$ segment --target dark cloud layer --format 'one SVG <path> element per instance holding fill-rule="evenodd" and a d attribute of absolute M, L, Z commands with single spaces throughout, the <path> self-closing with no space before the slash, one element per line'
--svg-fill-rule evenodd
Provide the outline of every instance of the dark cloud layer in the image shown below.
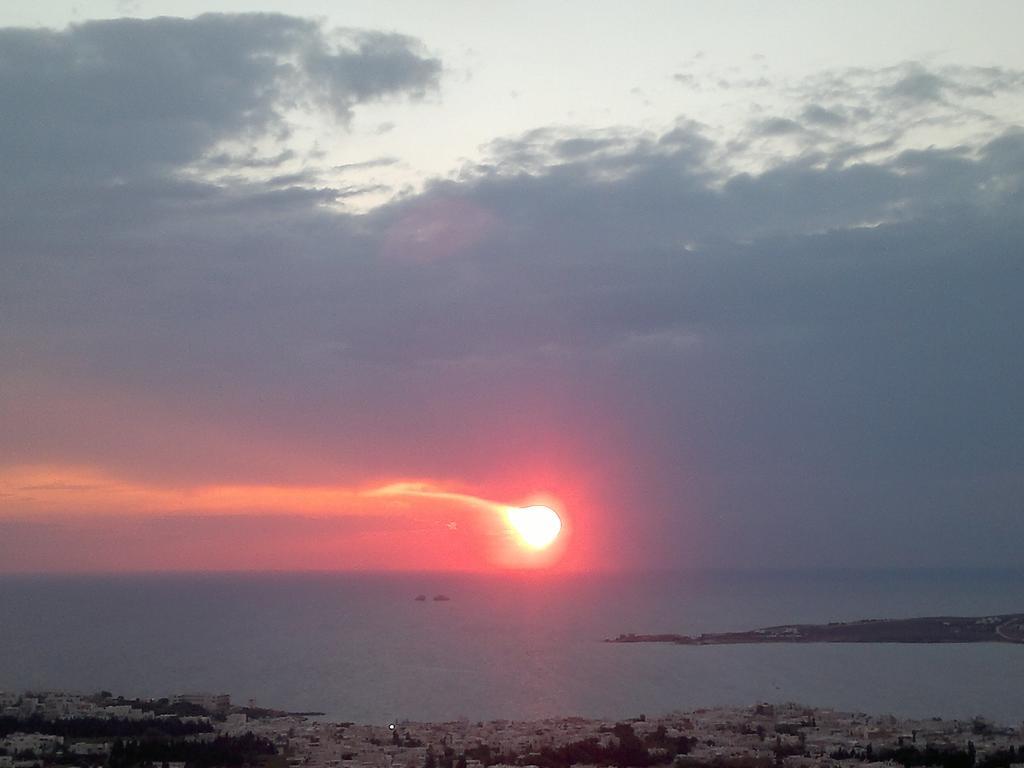
<path fill-rule="evenodd" d="M 806 91 L 794 112 L 747 126 L 750 136 L 804 135 L 803 147 L 760 170 L 732 171 L 724 141 L 689 119 L 660 134 L 547 128 L 494 143 L 490 159 L 459 177 L 359 216 L 324 205 L 340 195 L 301 175 L 270 184 L 182 182 L 174 173 L 225 138 L 280 130 L 287 99 L 303 98 L 346 118 L 357 102 L 432 88 L 440 67 L 407 38 L 344 31 L 338 38 L 309 22 L 274 15 L 86 24 L 64 32 L 0 31 L 0 103 L 18 113 L 0 129 L 6 240 L 0 252 L 0 350 L 6 362 L 0 452 L 20 462 L 100 463 L 121 472 L 179 482 L 213 479 L 359 482 L 368 477 L 430 476 L 506 485 L 574 472 L 589 488 L 591 524 L 621 565 L 1010 565 L 1017 562 L 1024 447 L 1022 328 L 1024 132 L 1007 126 L 994 138 L 947 148 L 868 147 L 847 133 L 856 122 L 910 100 L 918 106 L 984 87 L 978 70 L 856 72 Z M 1016 87 L 1019 74 L 992 70 L 984 88 Z"/>
<path fill-rule="evenodd" d="M 398 94 L 420 95 L 437 84 L 441 63 L 423 53 L 419 42 L 396 34 L 326 29 L 316 22 L 279 15 L 209 15 L 190 20 L 170 18 L 86 22 L 60 31 L 40 29 L 0 29 L 0 98 L 6 119 L 0 124 L 0 173 L 30 178 L 119 181 L 189 163 L 220 140 L 288 131 L 282 114 L 291 107 L 314 106 L 347 121 L 356 104 Z"/>

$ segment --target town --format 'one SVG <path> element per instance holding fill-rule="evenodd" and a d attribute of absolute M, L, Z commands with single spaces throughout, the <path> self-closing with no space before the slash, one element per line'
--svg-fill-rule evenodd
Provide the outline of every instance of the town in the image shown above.
<path fill-rule="evenodd" d="M 654 717 L 639 715 L 628 720 L 607 721 L 570 717 L 524 722 L 513 721 L 424 723 L 403 721 L 372 725 L 330 721 L 305 713 L 290 713 L 261 707 L 233 705 L 228 694 L 185 693 L 156 699 L 130 699 L 105 691 L 87 695 L 62 692 L 0 693 L 0 768 L 245 768 L 508 768 L 526 766 L 557 768 L 579 765 L 639 768 L 660 765 L 676 768 L 857 768 L 939 766 L 946 768 L 1024 768 L 1024 724 L 1005 728 L 980 717 L 968 720 L 912 719 L 834 711 L 791 704 L 760 704 L 747 708 L 714 708 Z"/>

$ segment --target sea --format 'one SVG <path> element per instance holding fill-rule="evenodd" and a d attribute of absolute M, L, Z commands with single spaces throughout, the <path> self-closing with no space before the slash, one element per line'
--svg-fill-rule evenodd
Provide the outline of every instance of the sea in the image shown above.
<path fill-rule="evenodd" d="M 914 717 L 966 718 L 981 715 L 1011 726 L 1024 721 L 1024 645 L 791 644 L 688 647 L 665 644 L 610 644 L 602 640 L 624 633 L 692 633 L 740 630 L 787 623 L 947 615 L 979 615 L 1024 612 L 1024 571 L 773 571 L 592 574 L 514 573 L 492 574 L 223 574 L 84 576 L 7 576 L 0 578 L 0 690 L 53 689 L 156 697 L 179 692 L 227 692 L 235 702 L 299 711 L 318 711 L 333 720 L 361 722 L 528 719 L 569 716 L 615 719 L 718 706 L 748 706 L 762 702 L 798 702 L 817 707 Z"/>

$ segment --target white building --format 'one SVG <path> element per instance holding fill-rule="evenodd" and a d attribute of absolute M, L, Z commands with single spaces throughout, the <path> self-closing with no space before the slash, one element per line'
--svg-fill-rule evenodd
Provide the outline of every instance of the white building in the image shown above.
<path fill-rule="evenodd" d="M 54 752 L 63 742 L 63 738 L 55 735 L 35 733 L 25 733 L 15 732 L 0 742 L 0 746 L 10 755 L 16 756 L 26 752 L 36 755 Z"/>

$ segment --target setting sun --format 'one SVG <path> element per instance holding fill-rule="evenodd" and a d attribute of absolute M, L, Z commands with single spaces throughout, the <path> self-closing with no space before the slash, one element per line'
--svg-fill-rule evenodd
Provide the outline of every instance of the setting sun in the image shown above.
<path fill-rule="evenodd" d="M 537 550 L 546 548 L 557 538 L 562 526 L 561 520 L 557 513 L 549 507 L 540 505 L 518 508 L 512 507 L 507 510 L 507 518 L 511 526 L 526 545 Z"/>

